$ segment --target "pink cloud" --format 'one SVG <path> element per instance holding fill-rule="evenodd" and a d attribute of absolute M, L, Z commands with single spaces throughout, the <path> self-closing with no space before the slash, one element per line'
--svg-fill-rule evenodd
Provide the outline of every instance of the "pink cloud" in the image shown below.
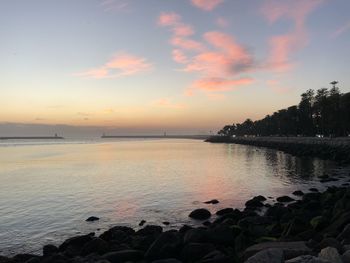
<path fill-rule="evenodd" d="M 210 11 L 217 7 L 220 4 L 224 2 L 224 0 L 191 0 L 192 4 L 197 7 L 205 11 Z"/>
<path fill-rule="evenodd" d="M 146 59 L 141 57 L 137 57 L 137 56 L 126 53 L 120 53 L 115 55 L 112 59 L 107 62 L 102 66 L 95 68 L 79 73 L 74 75 L 79 76 L 93 78 L 111 78 L 125 76 L 129 75 L 133 75 L 151 70 L 153 68 L 152 64 L 148 63 Z"/>
<path fill-rule="evenodd" d="M 279 80 L 267 80 L 266 83 L 270 89 L 276 93 L 283 94 L 290 92 L 293 89 L 291 88 L 281 84 Z"/>
<path fill-rule="evenodd" d="M 202 51 L 206 49 L 205 48 L 203 44 L 197 41 L 191 39 L 175 36 L 170 41 L 171 44 L 178 47 L 183 49 L 186 50 Z"/>
<path fill-rule="evenodd" d="M 305 27 L 305 20 L 310 13 L 324 1 L 320 0 L 313 0 L 305 1 L 301 0 L 285 1 L 270 0 L 265 2 L 264 6 L 262 7 L 261 12 L 271 25 L 281 19 L 287 19 L 292 21 L 294 25 L 293 30 L 285 34 L 274 36 L 269 39 L 270 49 L 269 56 L 266 67 L 276 71 L 289 71 L 296 65 L 291 60 L 291 55 L 300 50 L 308 44 L 308 36 Z"/>
<path fill-rule="evenodd" d="M 162 12 L 158 19 L 158 25 L 163 26 L 174 26 L 179 24 L 181 20 L 181 16 L 173 12 Z"/>
<path fill-rule="evenodd" d="M 174 35 L 179 36 L 189 36 L 194 34 L 194 31 L 192 27 L 188 25 L 175 25 L 173 29 Z"/>
<path fill-rule="evenodd" d="M 186 64 L 188 62 L 188 58 L 187 57 L 183 52 L 183 51 L 178 49 L 174 49 L 172 52 L 172 56 L 174 61 L 181 64 Z"/>

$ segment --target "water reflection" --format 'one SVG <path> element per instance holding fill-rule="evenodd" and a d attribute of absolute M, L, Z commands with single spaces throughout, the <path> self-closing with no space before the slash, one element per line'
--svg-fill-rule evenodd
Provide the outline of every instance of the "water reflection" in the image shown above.
<path fill-rule="evenodd" d="M 303 189 L 317 184 L 315 177 L 329 172 L 336 167 L 332 163 L 314 159 L 301 159 L 270 149 L 239 145 L 211 144 L 193 140 L 148 140 L 144 141 L 117 141 L 88 143 L 84 144 L 26 145 L 19 147 L 0 147 L 0 156 L 2 168 L 0 172 L 0 223 L 0 254 L 37 251 L 41 246 L 49 241 L 57 243 L 78 232 L 84 233 L 94 231 L 100 232 L 114 224 L 137 226 L 140 220 L 144 219 L 151 223 L 171 222 L 169 228 L 178 226 L 184 223 L 194 223 L 186 217 L 193 208 L 206 207 L 213 211 L 228 206 L 241 208 L 245 201 L 255 195 L 259 194 L 276 196 L 289 193 L 297 188 Z M 86 223 L 85 219 L 92 215 L 99 216 L 101 220 L 93 224 Z M 214 198 L 219 199 L 221 203 L 215 206 L 201 203 Z"/>

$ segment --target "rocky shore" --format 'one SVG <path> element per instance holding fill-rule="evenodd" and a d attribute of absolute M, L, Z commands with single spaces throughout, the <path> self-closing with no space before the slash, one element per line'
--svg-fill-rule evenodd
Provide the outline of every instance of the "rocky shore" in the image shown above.
<path fill-rule="evenodd" d="M 345 164 L 350 164 L 350 137 L 332 138 L 299 137 L 242 137 L 220 136 L 212 136 L 205 141 L 213 143 L 230 143 L 248 145 L 271 148 L 283 151 L 297 156 L 308 157 L 316 157 L 339 162 Z"/>
<path fill-rule="evenodd" d="M 161 226 L 147 224 L 137 231 L 129 227 L 121 226 L 115 226 L 98 236 L 93 233 L 71 237 L 57 247 L 49 244 L 43 247 L 42 255 L 20 254 L 10 258 L 0 256 L 0 263 L 61 263 L 65 262 L 78 263 L 88 262 L 111 263 L 134 262 L 174 263 L 187 262 L 216 263 L 234 262 L 259 263 L 302 263 L 306 262 L 323 263 L 350 263 L 350 189 L 347 182 L 339 186 L 330 186 L 322 193 L 313 188 L 306 192 L 296 190 L 288 196 L 281 196 L 272 201 L 262 196 L 257 196 L 247 201 L 243 210 L 227 208 L 216 211 L 215 218 L 207 209 L 199 208 L 193 211 L 188 216 L 201 223 L 202 227 L 192 227 L 185 225 L 177 230 L 164 231 Z M 338 179 L 324 175 L 319 179 L 324 182 L 330 182 Z M 86 219 L 92 222 L 98 220 L 98 216 Z M 220 200 L 207 201 L 214 206 Z"/>

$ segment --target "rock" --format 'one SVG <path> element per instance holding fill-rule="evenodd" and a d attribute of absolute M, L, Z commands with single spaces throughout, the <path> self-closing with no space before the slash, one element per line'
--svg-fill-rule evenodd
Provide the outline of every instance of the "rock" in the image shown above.
<path fill-rule="evenodd" d="M 102 259 L 106 259 L 107 260 L 111 263 L 118 263 L 130 261 L 137 261 L 143 259 L 143 252 L 138 250 L 121 250 L 123 251 L 111 252 L 107 253 L 102 256 Z"/>
<path fill-rule="evenodd" d="M 139 224 L 137 225 L 142 226 L 146 223 L 146 220 L 141 220 Z"/>
<path fill-rule="evenodd" d="M 173 258 L 166 258 L 168 259 L 163 259 L 152 261 L 152 263 L 183 263 L 177 259 Z"/>
<path fill-rule="evenodd" d="M 262 202 L 254 198 L 249 200 L 245 203 L 245 206 L 248 208 L 255 208 L 262 207 L 265 205 Z"/>
<path fill-rule="evenodd" d="M 329 247 L 336 248 L 339 253 L 342 253 L 343 251 L 343 247 L 337 239 L 329 237 L 330 238 L 325 238 L 320 242 L 318 246 L 319 250 Z"/>
<path fill-rule="evenodd" d="M 321 259 L 334 263 L 343 263 L 341 258 L 337 250 L 338 249 L 336 249 L 332 247 L 328 247 L 323 249 L 322 249 L 318 256 Z"/>
<path fill-rule="evenodd" d="M 214 244 L 228 245 L 233 243 L 235 239 L 234 234 L 232 228 L 226 225 L 219 225 L 213 228 L 209 229 L 208 228 L 207 234 L 209 241 Z"/>
<path fill-rule="evenodd" d="M 193 211 L 189 214 L 189 218 L 190 217 L 197 220 L 205 220 L 211 217 L 211 213 L 206 209 L 202 208 L 198 209 L 197 209 Z"/>
<path fill-rule="evenodd" d="M 234 210 L 233 208 L 226 208 L 222 209 L 216 212 L 216 215 L 221 216 L 225 215 L 226 214 L 232 213 Z"/>
<path fill-rule="evenodd" d="M 88 222 L 98 221 L 100 218 L 93 216 L 91 216 L 85 220 Z"/>
<path fill-rule="evenodd" d="M 179 234 L 175 232 L 168 231 L 161 234 L 160 235 L 151 245 L 145 254 L 146 259 L 154 259 L 169 258 L 175 256 L 179 253 L 178 249 L 181 244 L 181 240 Z"/>
<path fill-rule="evenodd" d="M 256 196 L 252 199 L 262 202 L 267 200 L 264 196 L 260 195 Z"/>
<path fill-rule="evenodd" d="M 313 256 L 309 255 L 304 255 L 302 256 L 301 256 L 285 261 L 285 263 L 331 263 L 331 262 L 323 260 Z"/>
<path fill-rule="evenodd" d="M 224 254 L 220 251 L 218 250 L 214 250 L 203 257 L 200 261 L 200 263 L 229 263 L 234 262 L 231 257 L 228 256 Z"/>
<path fill-rule="evenodd" d="M 295 192 L 294 190 L 293 195 L 298 196 L 303 196 L 304 194 L 302 191 L 298 190 L 296 191 Z"/>
<path fill-rule="evenodd" d="M 261 251 L 266 249 L 275 248 L 283 250 L 285 259 L 289 259 L 302 255 L 307 255 L 312 253 L 311 249 L 307 247 L 304 241 L 298 241 L 296 242 L 267 242 L 254 245 L 247 248 L 244 253 L 244 258 L 248 258 Z"/>
<path fill-rule="evenodd" d="M 101 255 L 102 255 L 108 252 L 110 247 L 108 243 L 102 239 L 100 238 L 95 238 L 90 241 L 86 243 L 83 247 L 81 251 L 81 255 L 85 256 L 90 254 L 95 253 Z"/>
<path fill-rule="evenodd" d="M 47 244 L 49 245 L 45 245 L 43 248 L 43 256 L 45 257 L 50 256 L 58 252 L 58 248 L 55 246 L 51 244 Z"/>
<path fill-rule="evenodd" d="M 161 226 L 153 225 L 148 225 L 143 228 L 137 231 L 136 234 L 138 235 L 147 236 L 151 235 L 156 236 L 160 235 L 163 231 L 163 228 Z"/>
<path fill-rule="evenodd" d="M 135 232 L 132 228 L 124 226 L 115 226 L 101 234 L 99 237 L 108 242 L 113 241 L 123 242 L 129 238 L 129 237 L 135 233 Z"/>
<path fill-rule="evenodd" d="M 183 239 L 184 241 L 184 243 L 203 243 L 208 242 L 208 233 L 207 229 L 203 228 L 195 228 L 188 230 L 185 234 Z"/>
<path fill-rule="evenodd" d="M 30 260 L 39 258 L 39 256 L 31 254 L 18 254 L 13 257 L 14 262 L 26 262 Z M 13 262 L 11 261 L 10 261 L 11 263 Z"/>
<path fill-rule="evenodd" d="M 162 223 L 167 226 L 171 224 L 169 223 L 171 222 L 166 221 L 162 222 Z"/>
<path fill-rule="evenodd" d="M 70 247 L 77 248 L 82 248 L 85 244 L 93 239 L 94 235 L 94 233 L 90 233 L 92 234 L 77 236 L 73 237 L 66 240 L 59 246 L 59 251 L 64 251 L 68 248 Z"/>
<path fill-rule="evenodd" d="M 206 204 L 217 204 L 220 202 L 216 199 L 214 199 L 204 202 Z"/>
<path fill-rule="evenodd" d="M 350 263 L 350 250 L 347 251 L 341 256 L 343 263 Z"/>
<path fill-rule="evenodd" d="M 283 263 L 284 261 L 284 256 L 283 251 L 282 249 L 274 248 L 269 248 L 271 249 L 267 249 L 260 251 L 253 256 L 249 258 L 248 259 L 245 263 Z"/>
<path fill-rule="evenodd" d="M 213 244 L 205 243 L 190 243 L 186 245 L 185 245 L 181 253 L 181 258 L 185 261 L 196 261 L 201 259 L 205 256 L 211 252 L 215 250 L 215 246 Z"/>
<path fill-rule="evenodd" d="M 309 188 L 309 191 L 314 192 L 318 192 L 320 191 L 316 188 Z"/>
<path fill-rule="evenodd" d="M 311 226 L 316 230 L 320 230 L 328 226 L 329 224 L 329 220 L 323 216 L 317 216 L 313 218 L 312 218 L 310 222 Z"/>
<path fill-rule="evenodd" d="M 349 239 L 350 237 L 350 224 L 349 224 L 345 226 L 343 230 L 337 237 L 338 240 L 340 241 L 345 239 Z"/>
<path fill-rule="evenodd" d="M 350 212 L 345 212 L 347 213 L 342 214 L 335 219 L 335 220 L 323 231 L 332 233 L 341 231 L 346 225 L 350 223 Z"/>
<path fill-rule="evenodd" d="M 280 198 L 279 196 L 276 200 L 279 202 L 284 203 L 295 201 L 293 200 L 296 200 L 288 196 L 282 196 Z"/>

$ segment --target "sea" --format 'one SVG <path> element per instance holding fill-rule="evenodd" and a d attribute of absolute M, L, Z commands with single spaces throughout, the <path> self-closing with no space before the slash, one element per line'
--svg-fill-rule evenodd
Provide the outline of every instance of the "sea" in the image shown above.
<path fill-rule="evenodd" d="M 247 200 L 257 195 L 264 195 L 270 203 L 274 203 L 277 196 L 289 195 L 296 190 L 308 191 L 312 186 L 321 190 L 330 185 L 320 183 L 318 177 L 327 174 L 333 174 L 340 179 L 338 184 L 346 182 L 349 169 L 339 166 L 335 163 L 314 158 L 299 158 L 276 150 L 251 146 L 228 144 L 214 144 L 192 139 L 110 139 L 85 138 L 81 139 L 47 140 L 8 140 L 0 141 L 0 254 L 9 256 L 20 253 L 29 253 L 40 254 L 43 245 L 48 244 L 58 245 L 68 238 L 77 235 L 93 232 L 98 235 L 114 225 L 124 225 L 138 229 L 140 220 L 146 220 L 146 224 L 162 225 L 166 229 L 176 229 L 185 224 L 198 225 L 202 223 L 189 218 L 188 213 L 197 208 L 208 208 L 213 214 L 223 208 L 230 207 L 242 209 Z M 85 222 L 89 216 L 100 217 L 97 222 Z M 204 202 L 213 199 L 219 200 L 218 204 L 205 204 Z M 167 226 L 162 222 L 170 222 Z M 211 220 L 216 220 L 214 215 Z"/>

